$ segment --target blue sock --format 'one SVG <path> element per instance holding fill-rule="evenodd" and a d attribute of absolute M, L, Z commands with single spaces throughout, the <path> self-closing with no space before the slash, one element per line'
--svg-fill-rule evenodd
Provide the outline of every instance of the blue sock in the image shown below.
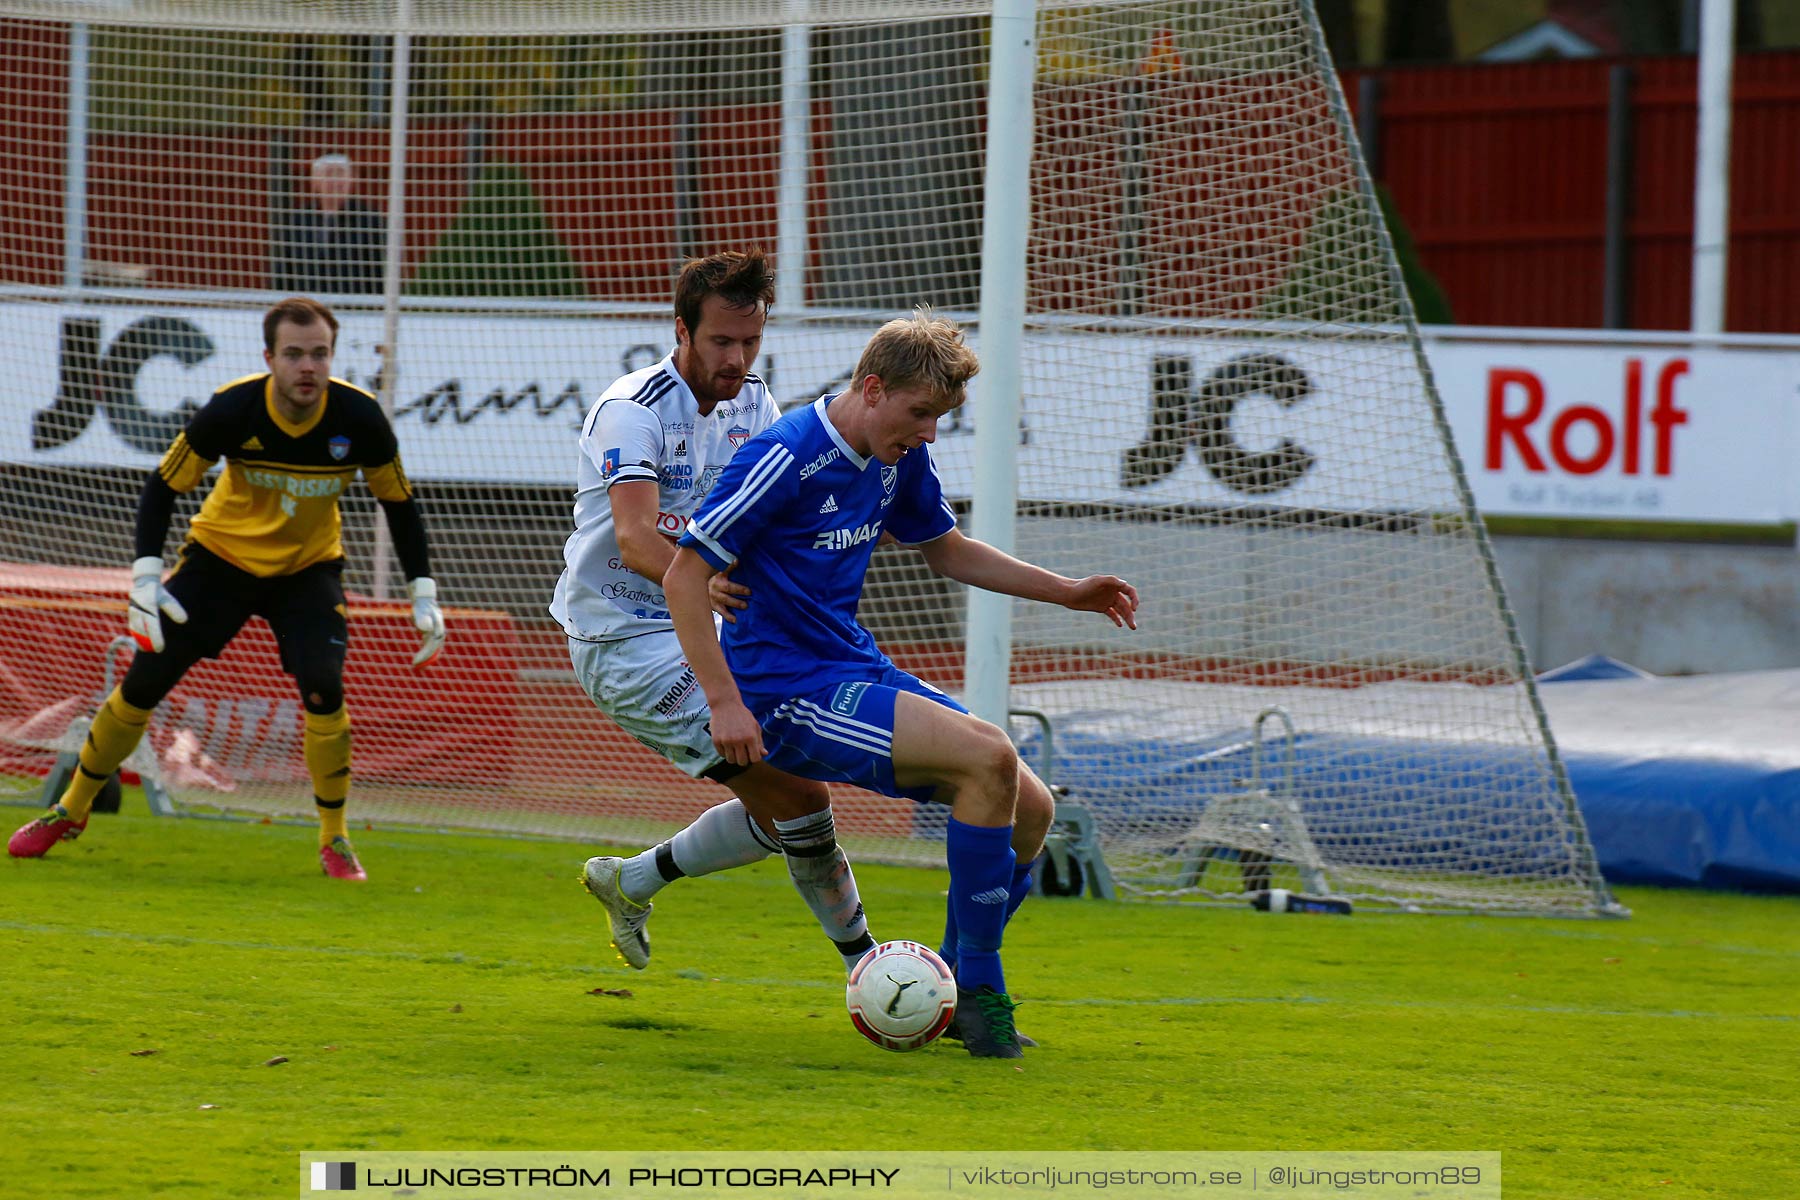
<path fill-rule="evenodd" d="M 1033 885 L 1033 871 L 1041 857 L 1041 852 L 1039 858 L 1025 863 L 1015 863 L 1009 890 L 1009 897 L 1006 909 L 1006 919 L 1009 923 L 1011 918 L 1029 895 Z"/>
<path fill-rule="evenodd" d="M 1024 864 L 1015 864 L 1009 890 L 1009 896 L 1005 915 L 1008 923 L 1030 893 L 1033 885 L 1033 871 L 1042 857 L 1041 852 L 1038 858 Z M 957 927 L 953 910 L 947 902 L 946 928 L 939 955 L 954 971 L 957 965 Z"/>
<path fill-rule="evenodd" d="M 1014 875 L 1015 857 L 1011 848 L 1012 827 L 973 827 L 951 818 L 947 823 L 946 854 L 950 877 L 949 908 L 956 930 L 956 970 L 959 987 L 971 989 L 987 986 L 1004 993 L 1005 989 L 999 953 L 1010 900 L 1009 885 Z"/>

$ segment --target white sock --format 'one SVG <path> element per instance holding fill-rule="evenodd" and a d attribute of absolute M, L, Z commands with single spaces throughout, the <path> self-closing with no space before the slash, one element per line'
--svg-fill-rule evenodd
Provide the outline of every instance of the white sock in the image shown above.
<path fill-rule="evenodd" d="M 630 900 L 645 902 L 669 883 L 684 876 L 701 876 L 760 861 L 781 848 L 757 826 L 738 798 L 734 797 L 707 810 L 668 841 L 626 860 L 621 870 L 620 889 Z"/>
<path fill-rule="evenodd" d="M 792 820 L 776 822 L 792 881 L 844 961 L 846 972 L 874 945 L 848 859 L 836 842 L 834 819 L 829 807 L 823 811 Z"/>

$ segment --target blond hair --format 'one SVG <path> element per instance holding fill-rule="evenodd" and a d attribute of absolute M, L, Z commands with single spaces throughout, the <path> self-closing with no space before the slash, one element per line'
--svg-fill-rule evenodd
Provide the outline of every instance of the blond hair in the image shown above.
<path fill-rule="evenodd" d="M 923 387 L 936 403 L 953 405 L 963 402 L 965 384 L 980 370 L 976 353 L 964 343 L 963 330 L 951 320 L 934 316 L 928 306 L 920 305 L 910 317 L 893 319 L 882 326 L 865 347 L 854 373 L 853 386 L 859 386 L 870 374 L 879 378 L 887 389 Z"/>

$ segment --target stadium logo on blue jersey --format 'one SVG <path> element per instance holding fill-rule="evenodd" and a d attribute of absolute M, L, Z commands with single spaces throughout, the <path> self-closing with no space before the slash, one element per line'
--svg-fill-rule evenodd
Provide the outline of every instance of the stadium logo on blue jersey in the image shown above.
<path fill-rule="evenodd" d="M 350 452 L 351 443 L 349 438 L 339 435 L 330 439 L 328 443 L 329 453 L 334 461 L 343 461 Z"/>
<path fill-rule="evenodd" d="M 891 494 L 894 490 L 897 480 L 898 466 L 883 465 L 880 469 L 880 475 L 884 492 Z"/>
<path fill-rule="evenodd" d="M 859 681 L 842 684 L 837 688 L 829 705 L 831 711 L 839 715 L 850 716 L 856 712 L 862 697 L 870 685 L 868 682 Z"/>
<path fill-rule="evenodd" d="M 803 481 L 838 459 L 840 455 L 839 449 L 831 448 L 800 469 L 798 478 Z"/>
<path fill-rule="evenodd" d="M 727 431 L 727 438 L 734 449 L 741 447 L 751 436 L 750 431 L 742 426 L 735 425 Z"/>
<path fill-rule="evenodd" d="M 601 472 L 603 478 L 608 478 L 619 469 L 621 452 L 619 448 L 611 448 L 606 451 L 601 462 Z"/>
<path fill-rule="evenodd" d="M 845 550 L 878 539 L 882 531 L 882 523 L 873 522 L 860 527 L 829 530 L 818 534 L 812 546 L 813 549 Z"/>

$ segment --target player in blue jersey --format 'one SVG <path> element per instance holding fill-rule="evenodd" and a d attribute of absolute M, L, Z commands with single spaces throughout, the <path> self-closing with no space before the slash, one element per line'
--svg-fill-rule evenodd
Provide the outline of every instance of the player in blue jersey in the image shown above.
<path fill-rule="evenodd" d="M 826 786 L 784 775 L 763 764 L 736 765 L 722 761 L 706 729 L 709 716 L 666 613 L 659 581 L 676 552 L 673 542 L 738 447 L 778 419 L 778 409 L 765 383 L 752 372 L 775 291 L 773 270 L 761 250 L 720 252 L 685 264 L 677 278 L 674 298 L 676 347 L 664 360 L 623 376 L 602 392 L 581 425 L 573 530 L 550 610 L 565 630 L 575 676 L 599 708 L 624 730 L 688 774 L 727 786 L 736 796 L 704 812 L 669 840 L 629 858 L 596 855 L 583 867 L 583 885 L 606 909 L 614 946 L 629 967 L 644 969 L 649 963 L 651 898 L 676 879 L 709 874 L 784 853 L 794 883 L 849 970 L 874 945 L 847 856 L 838 845 Z M 747 603 L 744 590 L 721 575 L 714 580 L 715 602 L 726 620 Z"/>
<path fill-rule="evenodd" d="M 934 687 L 896 668 L 854 618 L 873 549 L 885 537 L 916 547 L 935 572 L 976 587 L 1106 615 L 1118 626 L 1136 627 L 1137 593 L 1124 579 L 1105 574 L 1072 581 L 960 534 L 928 452 L 940 417 L 961 405 L 979 362 L 955 325 L 923 311 L 885 325 L 866 346 L 847 390 L 789 414 L 737 452 L 687 527 L 663 585 L 677 635 L 710 706 L 712 740 L 722 758 L 734 764 L 766 763 L 795 775 L 950 805 L 946 854 L 951 878 L 944 955 L 958 973 L 958 1031 L 971 1055 L 1015 1059 L 1021 1052 L 999 956 L 1004 926 L 1030 890 L 1031 870 L 1055 811 L 1050 790 L 1018 760 L 1008 736 Z M 707 580 L 727 568 L 754 598 L 716 641 Z"/>

